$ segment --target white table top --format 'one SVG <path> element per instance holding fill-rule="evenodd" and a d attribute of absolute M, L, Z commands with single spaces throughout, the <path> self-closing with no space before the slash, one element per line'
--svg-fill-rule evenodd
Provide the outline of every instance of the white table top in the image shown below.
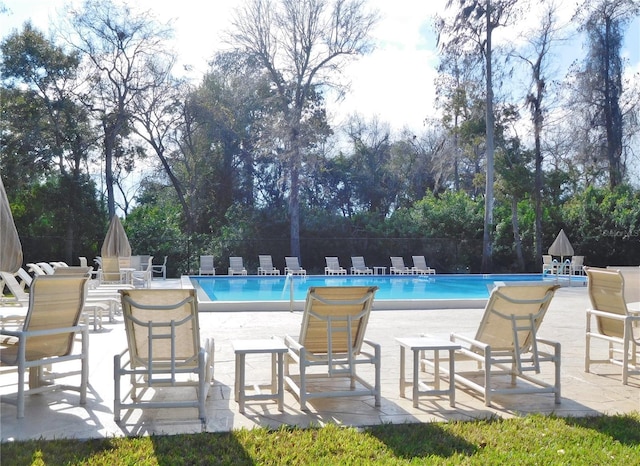
<path fill-rule="evenodd" d="M 411 350 L 434 350 L 438 349 L 445 350 L 451 350 L 460 349 L 462 345 L 446 340 L 427 337 L 401 337 L 395 339 L 399 344 Z"/>
<path fill-rule="evenodd" d="M 272 339 L 239 340 L 233 340 L 231 343 L 235 353 L 264 353 L 268 352 L 279 353 L 284 353 L 288 351 L 288 348 L 281 339 Z"/>

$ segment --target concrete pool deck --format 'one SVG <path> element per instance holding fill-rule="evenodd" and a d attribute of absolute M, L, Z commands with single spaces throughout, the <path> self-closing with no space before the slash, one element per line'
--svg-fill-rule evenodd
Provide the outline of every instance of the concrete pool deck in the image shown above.
<path fill-rule="evenodd" d="M 308 413 L 301 411 L 298 402 L 290 392 L 285 393 L 283 412 L 278 412 L 276 402 L 247 402 L 245 414 L 240 414 L 233 396 L 235 365 L 231 341 L 298 334 L 301 320 L 300 312 L 277 311 L 269 312 L 202 312 L 200 318 L 202 336 L 215 338 L 215 381 L 207 404 L 208 422 L 202 427 L 195 409 L 136 410 L 125 413 L 122 424 L 115 424 L 113 417 L 113 355 L 126 347 L 126 338 L 121 316 L 113 323 L 105 323 L 104 330 L 90 333 L 90 386 L 86 405 L 79 406 L 77 392 L 54 392 L 26 397 L 25 417 L 17 420 L 15 405 L 1 402 L 0 427 L 3 441 L 45 438 L 105 438 L 117 436 L 229 431 L 233 429 L 285 425 L 307 426 L 334 423 L 343 425 L 364 426 L 385 423 L 424 422 L 519 416 L 528 413 L 552 413 L 562 416 L 582 416 L 640 411 L 640 376 L 631 376 L 627 386 L 621 384 L 621 368 L 610 365 L 594 365 L 590 374 L 584 372 L 585 310 L 589 304 L 586 287 L 565 287 L 557 291 L 538 336 L 561 342 L 562 348 L 562 403 L 556 406 L 552 395 L 497 396 L 489 409 L 478 396 L 460 388 L 456 389 L 456 407 L 451 409 L 447 397 L 422 397 L 417 408 L 413 407 L 411 399 L 399 397 L 399 345 L 394 338 L 427 334 L 447 339 L 451 331 L 473 335 L 483 312 L 482 308 L 415 310 L 373 310 L 366 337 L 382 346 L 382 406 L 376 407 L 371 396 L 311 400 Z M 249 383 L 267 382 L 270 376 L 269 359 L 257 356 L 247 360 Z M 0 396 L 15 396 L 17 379 L 16 372 L 0 372 Z M 153 280 L 153 287 L 180 287 L 180 280 Z M 605 356 L 604 346 L 597 351 Z"/>

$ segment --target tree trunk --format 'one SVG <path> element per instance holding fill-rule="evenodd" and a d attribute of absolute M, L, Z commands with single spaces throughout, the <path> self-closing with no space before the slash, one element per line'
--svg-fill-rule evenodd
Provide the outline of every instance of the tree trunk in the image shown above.
<path fill-rule="evenodd" d="M 290 251 L 292 256 L 300 257 L 300 221 L 299 214 L 300 210 L 299 201 L 299 156 L 300 158 L 299 149 L 296 142 L 296 146 L 293 150 L 290 174 L 291 172 L 291 189 L 289 202 L 290 222 Z"/>
<path fill-rule="evenodd" d="M 114 187 L 113 189 L 114 182 L 112 162 L 115 144 L 114 143 L 115 135 L 114 137 L 106 127 L 105 129 L 105 146 L 104 151 L 105 161 L 105 181 L 107 192 L 107 197 L 108 215 L 110 220 L 115 214 L 115 210 Z"/>
<path fill-rule="evenodd" d="M 491 37 L 492 33 L 491 16 L 491 8 L 489 0 L 487 0 L 487 24 L 486 61 L 486 176 L 485 199 L 485 206 L 482 263 L 481 268 L 483 273 L 488 273 L 492 272 L 493 230 L 494 178 L 494 127 L 493 102 L 491 52 Z"/>

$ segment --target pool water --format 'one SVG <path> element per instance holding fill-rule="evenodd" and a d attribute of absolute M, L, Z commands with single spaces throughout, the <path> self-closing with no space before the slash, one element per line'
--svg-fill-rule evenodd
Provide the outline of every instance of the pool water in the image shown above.
<path fill-rule="evenodd" d="M 541 281 L 545 280 L 542 274 L 518 274 L 512 275 L 493 274 L 489 275 L 435 275 L 428 276 L 406 275 L 386 275 L 310 276 L 214 276 L 210 277 L 198 276 L 190 277 L 195 287 L 201 289 L 212 302 L 251 302 L 290 301 L 293 284 L 293 301 L 304 301 L 308 288 L 314 286 L 378 286 L 379 290 L 376 294 L 376 300 L 457 300 L 486 299 L 495 282 L 526 281 Z M 572 277 L 574 281 L 584 280 L 580 277 Z"/>

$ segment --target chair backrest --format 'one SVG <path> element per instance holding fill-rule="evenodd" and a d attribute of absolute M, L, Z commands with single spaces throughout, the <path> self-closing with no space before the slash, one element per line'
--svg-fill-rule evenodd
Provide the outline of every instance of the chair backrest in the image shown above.
<path fill-rule="evenodd" d="M 8 272 L 2 271 L 1 270 L 0 275 L 5 285 L 17 300 L 25 302 L 29 300 L 29 295 L 23 288 L 12 273 Z M 0 290 L 1 295 L 2 290 Z"/>
<path fill-rule="evenodd" d="M 326 261 L 327 268 L 330 270 L 340 270 L 341 268 L 338 257 L 325 257 Z"/>
<path fill-rule="evenodd" d="M 44 275 L 33 279 L 29 295 L 29 308 L 22 329 L 26 331 L 43 330 L 72 327 L 78 324 L 84 305 L 87 289 L 87 283 L 88 277 L 83 275 Z M 29 337 L 26 344 L 26 360 L 39 359 L 48 356 L 63 356 L 69 354 L 73 348 L 75 332 Z"/>
<path fill-rule="evenodd" d="M 200 343 L 197 301 L 194 289 L 128 289 L 120 291 L 129 351 L 131 356 L 132 367 L 151 367 L 152 373 L 154 365 L 163 370 L 197 366 Z"/>
<path fill-rule="evenodd" d="M 555 291 L 559 286 L 555 284 L 544 283 L 532 285 L 501 285 L 493 289 L 486 305 L 485 311 L 476 334 L 476 340 L 491 345 L 493 350 L 499 351 L 504 350 L 522 353 L 529 351 L 535 340 L 536 333 L 545 315 Z"/>
<path fill-rule="evenodd" d="M 356 355 L 360 352 L 377 287 L 363 287 L 339 286 L 337 287 L 312 287 L 308 289 L 299 340 L 306 350 L 318 354 L 351 352 Z"/>
<path fill-rule="evenodd" d="M 571 265 L 574 267 L 581 267 L 583 264 L 584 260 L 584 256 L 573 256 L 571 260 Z"/>
<path fill-rule="evenodd" d="M 148 263 L 151 262 L 152 262 L 152 256 L 150 255 L 140 255 L 140 270 L 146 270 L 148 267 Z"/>
<path fill-rule="evenodd" d="M 26 264 L 28 268 L 34 275 L 34 276 L 41 275 L 46 275 L 46 273 L 38 264 L 34 263 L 28 263 Z"/>
<path fill-rule="evenodd" d="M 109 282 L 119 282 L 121 279 L 120 266 L 120 262 L 118 257 L 110 257 L 106 256 L 102 258 L 102 280 Z"/>
<path fill-rule="evenodd" d="M 118 257 L 119 267 L 122 268 L 128 268 L 132 267 L 131 262 L 131 256 L 120 256 Z"/>
<path fill-rule="evenodd" d="M 366 270 L 367 266 L 365 265 L 365 261 L 363 256 L 352 256 L 351 259 L 352 263 L 352 267 L 356 270 Z"/>
<path fill-rule="evenodd" d="M 55 272 L 54 275 L 84 275 L 89 276 L 93 268 L 88 266 L 84 267 L 80 266 L 68 266 L 66 267 L 59 267 L 55 268 Z"/>
<path fill-rule="evenodd" d="M 607 269 L 619 270 L 624 279 L 625 286 L 624 287 L 624 298 L 627 305 L 630 303 L 640 302 L 640 266 L 607 266 Z"/>
<path fill-rule="evenodd" d="M 214 269 L 214 256 L 212 255 L 201 255 L 200 258 L 200 269 L 202 270 L 209 271 Z"/>
<path fill-rule="evenodd" d="M 37 264 L 40 268 L 40 269 L 44 271 L 45 274 L 53 274 L 55 270 L 53 266 L 50 264 L 46 262 L 38 262 Z"/>
<path fill-rule="evenodd" d="M 274 267 L 272 261 L 272 256 L 270 255 L 259 255 L 259 263 L 261 268 L 269 271 L 273 269 Z"/>
<path fill-rule="evenodd" d="M 404 263 L 403 257 L 400 257 L 396 256 L 394 257 L 390 257 L 391 261 L 392 267 L 396 269 L 406 269 L 406 267 Z"/>
<path fill-rule="evenodd" d="M 592 309 L 623 316 L 628 315 L 628 311 L 624 297 L 624 278 L 622 274 L 619 270 L 587 267 L 586 271 L 588 279 L 588 292 L 591 303 Z M 596 316 L 597 327 L 599 332 L 604 335 L 622 338 L 624 335 L 624 322 L 620 320 Z"/>
<path fill-rule="evenodd" d="M 20 284 L 23 289 L 30 286 L 33 279 L 33 278 L 24 268 L 20 267 L 17 272 L 17 276 L 22 280 L 21 284 Z"/>
<path fill-rule="evenodd" d="M 544 255 L 542 256 L 543 260 L 543 264 L 546 265 L 551 265 L 553 261 L 551 255 Z"/>
<path fill-rule="evenodd" d="M 425 256 L 412 256 L 413 264 L 415 268 L 423 270 L 427 270 L 428 268 L 426 261 Z"/>
<path fill-rule="evenodd" d="M 142 260 L 141 256 L 137 255 L 133 256 L 131 256 L 130 259 L 129 267 L 134 269 L 135 270 L 145 270 L 142 266 Z M 146 262 L 144 265 L 145 269 L 146 267 Z"/>
<path fill-rule="evenodd" d="M 230 266 L 230 270 L 231 269 L 235 271 L 240 271 L 244 270 L 243 259 L 242 257 L 229 257 Z"/>
<path fill-rule="evenodd" d="M 285 257 L 286 267 L 289 269 L 294 271 L 301 270 L 301 267 L 299 263 L 298 257 L 294 256 L 292 257 Z"/>
<path fill-rule="evenodd" d="M 86 257 L 82 256 L 79 256 L 79 258 L 80 266 L 84 266 L 84 267 L 88 266 L 88 262 Z"/>

